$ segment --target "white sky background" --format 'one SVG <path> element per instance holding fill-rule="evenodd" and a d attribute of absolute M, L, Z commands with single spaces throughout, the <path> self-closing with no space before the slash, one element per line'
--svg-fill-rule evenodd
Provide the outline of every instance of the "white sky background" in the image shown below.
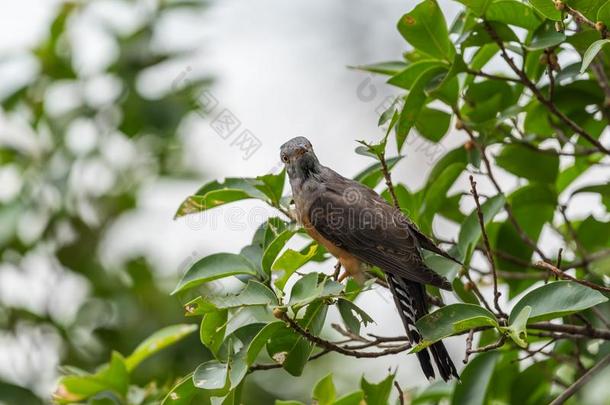
<path fill-rule="evenodd" d="M 371 163 L 371 159 L 353 153 L 356 139 L 376 140 L 382 135 L 377 126 L 377 107 L 388 95 L 400 94 L 379 78 L 372 78 L 373 89 L 367 86 L 370 75 L 349 69 L 345 66 L 398 59 L 407 46 L 395 27 L 398 18 L 414 6 L 415 1 L 371 0 L 297 0 L 288 2 L 280 0 L 224 0 L 213 5 L 201 15 L 179 11 L 164 21 L 156 39 L 158 47 L 173 49 L 198 45 L 200 50 L 195 57 L 168 65 L 144 77 L 140 85 L 150 95 L 170 86 L 182 74 L 211 73 L 217 80 L 211 91 L 220 103 L 215 112 L 227 107 L 263 144 L 249 160 L 243 160 L 239 150 L 213 132 L 208 121 L 196 119 L 184 126 L 184 136 L 188 145 L 186 159 L 204 173 L 198 183 L 161 181 L 144 188 L 138 211 L 118 220 L 101 252 L 110 263 L 143 253 L 155 259 L 161 277 L 173 277 L 184 270 L 185 261 L 217 251 L 236 252 L 250 240 L 256 224 L 229 222 L 231 208 L 221 208 L 214 214 L 218 223 L 211 229 L 194 220 L 172 221 L 173 212 L 184 197 L 212 178 L 230 176 L 242 177 L 263 174 L 277 167 L 279 145 L 296 135 L 310 138 L 321 161 L 347 176 L 352 176 Z M 333 369 L 340 392 L 357 386 L 361 372 L 373 380 L 380 380 L 389 367 L 398 369 L 399 380 L 406 388 L 423 383 L 424 379 L 414 356 L 399 355 L 368 361 L 353 359 L 309 365 L 306 374 L 311 383 Z M 47 27 L 54 1 L 23 0 L 19 2 L 0 2 L 0 53 L 16 51 L 34 44 Z M 384 335 L 403 334 L 403 329 L 388 294 L 371 292 L 359 300 L 378 324 L 370 329 Z M 416 189 L 422 185 L 431 167 L 430 161 L 420 149 L 424 141 L 416 140 L 403 151 L 406 156 L 393 172 L 393 177 Z M 94 71 L 99 64 L 112 57 L 112 47 L 84 22 L 75 38 L 83 69 Z M 95 12 L 109 16 L 128 28 L 138 16 L 119 12 L 107 2 L 99 5 Z M 458 368 L 463 356 L 463 342 L 458 338 L 449 340 L 449 349 Z M 464 133 L 451 132 L 441 143 L 448 151 L 465 141 Z M 50 354 L 47 364 L 38 367 L 45 369 L 46 387 L 50 388 L 57 361 Z M 439 220 L 435 225 L 436 234 L 451 239 L 457 228 Z M 456 3 L 441 0 L 450 24 L 457 9 Z M 583 200 L 568 212 L 585 214 L 593 201 Z M 269 390 L 283 390 L 266 382 L 271 380 L 260 374 L 252 376 Z M 369 101 L 358 95 L 363 86 L 374 94 Z M 551 235 L 545 235 L 550 252 L 558 244 Z M 517 181 L 498 173 L 504 184 L 516 186 Z M 480 180 L 481 193 L 492 194 L 487 182 Z M 467 178 L 463 176 L 455 187 L 466 189 Z M 246 211 L 257 204 L 247 202 L 239 206 Z M 290 384 L 290 389 L 312 384 Z M 7 366 L 0 361 L 0 373 Z M 598 180 L 608 174 L 599 173 Z"/>

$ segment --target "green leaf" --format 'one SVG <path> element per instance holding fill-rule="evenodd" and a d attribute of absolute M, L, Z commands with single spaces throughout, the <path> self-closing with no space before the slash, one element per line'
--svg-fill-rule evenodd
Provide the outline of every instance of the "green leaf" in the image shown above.
<path fill-rule="evenodd" d="M 382 170 L 382 165 L 378 162 L 368 167 L 364 170 L 356 175 L 353 179 L 371 188 L 375 188 L 380 182 L 384 178 Z M 402 159 L 402 156 L 399 156 L 386 159 L 386 163 L 389 171 Z"/>
<path fill-rule="evenodd" d="M 305 404 L 299 401 L 291 400 L 276 400 L 275 403 L 275 405 L 305 405 Z"/>
<path fill-rule="evenodd" d="M 287 328 L 283 321 L 277 321 L 268 324 L 263 327 L 253 339 L 248 347 L 246 359 L 248 365 L 252 365 L 256 359 L 262 348 L 266 345 L 270 338 L 280 330 Z"/>
<path fill-rule="evenodd" d="M 239 255 L 228 253 L 218 253 L 206 257 L 198 261 L 192 266 L 187 271 L 175 289 L 171 294 L 173 295 L 179 292 L 193 288 L 207 282 L 226 277 L 241 274 L 256 276 L 257 272 L 247 260 Z"/>
<path fill-rule="evenodd" d="M 289 227 L 289 228 L 280 233 L 273 241 L 266 246 L 263 253 L 261 265 L 264 272 L 267 277 L 270 277 L 272 266 L 277 257 L 286 244 L 292 237 L 296 233 L 296 229 L 293 227 Z"/>
<path fill-rule="evenodd" d="M 525 4 L 515 0 L 499 0 L 492 3 L 488 8 L 485 14 L 487 20 L 499 22 L 524 28 L 528 30 L 536 29 L 542 22 L 531 7 Z"/>
<path fill-rule="evenodd" d="M 595 306 L 608 300 L 604 295 L 597 291 L 571 281 L 556 281 L 558 282 L 549 283 L 529 292 L 515 305 L 510 314 L 509 321 L 511 324 L 526 306 L 530 306 L 532 309 L 528 322 L 535 322 L 557 318 Z"/>
<path fill-rule="evenodd" d="M 548 28 L 545 30 L 538 30 L 538 31 L 531 42 L 527 47 L 527 49 L 532 50 L 538 50 L 555 47 L 564 42 L 567 36 L 562 32 L 557 32 L 552 25 L 548 24 L 544 24 L 543 28 Z"/>
<path fill-rule="evenodd" d="M 201 364 L 195 370 L 192 378 L 194 386 L 201 389 L 212 391 L 219 393 L 228 391 L 230 383 L 229 378 L 229 368 L 228 363 L 222 363 L 217 360 L 211 360 Z"/>
<path fill-rule="evenodd" d="M 224 339 L 228 315 L 228 311 L 226 309 L 217 311 L 210 312 L 203 315 L 200 330 L 200 339 L 203 345 L 205 346 L 216 356 L 219 349 Z"/>
<path fill-rule="evenodd" d="M 254 198 L 243 190 L 229 189 L 211 191 L 204 196 L 196 195 L 190 196 L 181 203 L 174 217 L 177 218 L 187 215 L 201 212 L 229 203 L 245 199 Z"/>
<path fill-rule="evenodd" d="M 507 330 L 509 335 L 513 340 L 516 344 L 523 348 L 527 348 L 527 332 L 526 328 L 527 322 L 532 310 L 531 306 L 524 306 L 515 318 L 512 323 Z"/>
<path fill-rule="evenodd" d="M 529 2 L 533 7 L 547 18 L 556 21 L 561 21 L 562 18 L 561 13 L 554 5 L 553 1 L 549 0 L 529 0 Z"/>
<path fill-rule="evenodd" d="M 197 329 L 197 325 L 189 324 L 178 324 L 163 328 L 154 333 L 137 346 L 130 356 L 127 357 L 126 362 L 127 369 L 131 372 L 134 369 L 144 360 L 161 350 L 176 343 L 177 342 L 193 332 Z"/>
<path fill-rule="evenodd" d="M 487 352 L 480 354 L 473 359 L 469 363 L 462 372 L 461 377 L 461 384 L 457 384 L 454 393 L 452 400 L 452 405 L 460 405 L 464 404 L 473 405 L 484 405 L 488 403 L 486 399 L 488 390 L 490 385 L 491 378 L 499 356 L 498 352 Z"/>
<path fill-rule="evenodd" d="M 398 22 L 398 29 L 401 34 L 415 49 L 439 59 L 443 59 L 449 61 L 453 58 L 454 50 L 449 40 L 446 24 L 442 11 L 435 0 L 425 0 L 420 3 L 410 12 L 404 15 Z"/>
<path fill-rule="evenodd" d="M 265 194 L 273 206 L 279 206 L 280 201 L 282 197 L 285 179 L 285 168 L 280 173 L 276 174 L 268 174 L 256 177 L 259 183 L 255 185 L 256 188 Z"/>
<path fill-rule="evenodd" d="M 452 164 L 445 169 L 436 181 L 432 183 L 428 183 L 424 192 L 423 202 L 420 208 L 419 219 L 419 224 L 424 233 L 432 233 L 432 226 L 433 220 L 448 199 L 447 194 L 449 190 L 454 184 L 457 179 L 463 172 L 465 165 L 460 162 Z"/>
<path fill-rule="evenodd" d="M 445 67 L 439 66 L 430 68 L 421 74 L 416 80 L 407 96 L 397 124 L 396 131 L 398 150 L 400 151 L 410 130 L 415 124 L 421 110 L 425 104 L 427 97 L 426 88 L 433 79 L 447 70 Z"/>
<path fill-rule="evenodd" d="M 347 329 L 352 332 L 356 334 L 360 334 L 360 327 L 362 323 L 366 327 L 370 323 L 374 322 L 372 318 L 363 310 L 351 301 L 341 298 L 337 302 L 337 307 Z"/>
<path fill-rule="evenodd" d="M 343 289 L 343 285 L 331 279 L 325 278 L 318 282 L 319 278 L 319 273 L 309 273 L 298 280 L 291 289 L 288 305 L 293 306 L 300 307 L 309 303 L 318 298 L 324 297 L 335 296 L 339 295 Z"/>
<path fill-rule="evenodd" d="M 215 308 L 222 309 L 236 308 L 241 307 L 250 306 L 277 305 L 277 297 L 273 291 L 261 283 L 253 280 L 249 280 L 245 288 L 237 294 L 233 295 L 218 296 L 212 297 L 206 297 L 207 301 L 213 304 Z"/>
<path fill-rule="evenodd" d="M 597 21 L 599 21 L 603 22 L 606 26 L 606 27 L 610 26 L 610 1 L 606 1 L 599 9 L 597 13 Z"/>
<path fill-rule="evenodd" d="M 320 405 L 329 405 L 333 403 L 335 399 L 336 395 L 336 390 L 333 381 L 332 374 L 328 374 L 327 376 L 318 381 L 314 387 L 313 392 L 312 398 Z"/>
<path fill-rule="evenodd" d="M 597 16 L 598 10 L 603 4 L 603 0 L 567 0 L 566 3 L 573 8 L 577 10 L 591 20 L 595 20 L 596 16 Z"/>
<path fill-rule="evenodd" d="M 198 389 L 194 386 L 193 379 L 193 372 L 180 380 L 174 385 L 165 397 L 161 405 L 190 405 L 195 397 L 198 393 Z"/>
<path fill-rule="evenodd" d="M 118 352 L 113 352 L 110 363 L 102 366 L 98 372 L 94 374 L 78 375 L 71 375 L 61 378 L 57 390 L 54 395 L 55 399 L 61 402 L 80 402 L 97 394 L 104 391 L 111 391 L 124 398 L 127 393 L 129 385 L 129 371 L 123 357 Z"/>
<path fill-rule="evenodd" d="M 399 72 L 408 66 L 404 61 L 391 61 L 387 62 L 384 62 L 366 65 L 361 65 L 355 66 L 352 68 L 359 70 L 386 75 L 393 75 Z"/>
<path fill-rule="evenodd" d="M 409 64 L 406 68 L 390 78 L 387 82 L 389 84 L 408 90 L 412 88 L 418 78 L 426 71 L 432 68 L 439 67 L 447 67 L 446 63 L 435 59 L 425 59 Z"/>
<path fill-rule="evenodd" d="M 441 140 L 448 131 L 451 119 L 451 115 L 443 111 L 424 107 L 420 112 L 416 121 L 415 126 L 418 132 L 425 138 L 435 143 Z"/>
<path fill-rule="evenodd" d="M 610 43 L 610 39 L 600 39 L 591 44 L 584 54 L 580 71 L 581 74 L 584 73 L 593 60 L 601 50 L 606 44 Z"/>
<path fill-rule="evenodd" d="M 392 390 L 395 374 L 389 374 L 385 379 L 380 382 L 375 384 L 368 381 L 363 376 L 361 379 L 361 387 L 364 392 L 365 399 L 366 405 L 387 405 L 389 402 L 389 397 Z"/>
<path fill-rule="evenodd" d="M 416 322 L 416 326 L 422 336 L 422 341 L 411 352 L 416 352 L 446 337 L 475 328 L 485 326 L 498 327 L 498 321 L 493 314 L 481 306 L 469 304 L 452 304 L 441 308 L 421 318 Z"/>
<path fill-rule="evenodd" d="M 313 243 L 307 247 L 307 251 L 304 253 L 295 251 L 291 249 L 287 249 L 280 257 L 276 259 L 271 268 L 274 271 L 284 271 L 283 275 L 282 275 L 275 280 L 274 285 L 281 290 L 283 290 L 286 283 L 292 274 L 298 269 L 315 257 L 318 252 L 319 245 Z"/>
<path fill-rule="evenodd" d="M 293 331 L 289 328 L 283 328 L 271 337 L 267 345 L 267 350 L 270 356 L 278 363 L 289 373 L 294 376 L 300 376 L 314 348 L 314 346 L 302 336 Z M 303 318 L 296 321 L 300 326 L 314 335 L 319 335 L 323 327 L 327 312 L 328 306 L 320 300 L 316 300 L 308 305 Z"/>
<path fill-rule="evenodd" d="M 492 2 L 492 0 L 457 0 L 468 8 L 473 11 L 476 16 L 483 16 L 489 6 Z"/>
<path fill-rule="evenodd" d="M 478 217 L 478 213 L 475 207 L 461 225 L 458 237 L 458 246 L 460 254 L 459 259 L 463 260 L 466 256 L 467 250 L 477 245 L 482 233 Z M 504 195 L 499 194 L 486 200 L 481 206 L 481 211 L 483 215 L 484 224 L 488 225 L 503 207 L 505 203 Z"/>
<path fill-rule="evenodd" d="M 606 183 L 603 184 L 593 185 L 581 187 L 571 193 L 573 195 L 581 193 L 595 193 L 599 194 L 603 196 L 610 196 L 610 184 Z"/>
<path fill-rule="evenodd" d="M 554 183 L 557 177 L 559 170 L 559 157 L 556 155 L 537 152 L 519 144 L 510 144 L 504 146 L 501 152 L 496 158 L 496 163 L 504 169 L 517 176 L 544 183 Z"/>
<path fill-rule="evenodd" d="M 335 401 L 332 405 L 359 405 L 363 404 L 364 396 L 364 392 L 361 390 L 359 390 L 342 396 Z"/>

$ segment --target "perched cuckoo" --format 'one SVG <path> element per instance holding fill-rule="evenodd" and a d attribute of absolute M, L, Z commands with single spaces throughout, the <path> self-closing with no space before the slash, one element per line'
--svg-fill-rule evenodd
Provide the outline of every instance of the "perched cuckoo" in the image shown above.
<path fill-rule="evenodd" d="M 449 255 L 435 245 L 429 238 L 419 231 L 401 211 L 389 204 L 373 190 L 353 180 L 345 178 L 331 169 L 320 164 L 309 141 L 303 137 L 295 137 L 281 146 L 281 159 L 285 164 L 291 185 L 297 220 L 303 226 L 310 236 L 337 258 L 347 273 L 354 278 L 362 279 L 365 266 L 377 266 L 385 273 L 390 290 L 410 341 L 413 345 L 421 341 L 421 336 L 415 325 L 416 321 L 428 313 L 428 306 L 425 288 L 427 284 L 446 290 L 451 290 L 451 285 L 447 279 L 427 267 L 423 261 L 420 249 L 425 249 L 452 259 Z M 454 377 L 459 378 L 455 367 L 443 343 L 437 342 L 416 354 L 427 379 L 433 379 L 435 374 L 430 357 L 431 353 L 441 377 L 446 381 Z"/>

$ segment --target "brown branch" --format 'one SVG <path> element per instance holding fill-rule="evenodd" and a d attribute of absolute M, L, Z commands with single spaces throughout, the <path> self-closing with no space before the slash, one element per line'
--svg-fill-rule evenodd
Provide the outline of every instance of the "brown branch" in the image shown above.
<path fill-rule="evenodd" d="M 376 352 L 370 352 L 347 349 L 343 347 L 314 335 L 301 327 L 296 321 L 289 317 L 286 313 L 282 313 L 280 319 L 284 320 L 293 330 L 311 342 L 326 350 L 336 352 L 348 356 L 359 358 L 375 358 L 400 353 L 410 349 L 412 344 L 408 343 Z"/>
<path fill-rule="evenodd" d="M 566 273 L 559 269 L 555 266 L 546 262 L 540 261 L 536 263 L 537 267 L 544 270 L 548 270 L 560 278 L 576 282 L 580 284 L 601 292 L 610 293 L 610 287 L 601 286 L 597 284 L 590 282 L 586 280 L 581 280 L 574 277 Z"/>
<path fill-rule="evenodd" d="M 391 179 L 391 175 L 386 162 L 385 157 L 385 153 L 380 153 L 378 156 L 381 164 L 381 168 L 385 181 L 387 187 L 392 199 L 393 204 L 396 208 L 400 210 L 400 207 L 398 199 L 395 193 L 394 187 Z"/>
<path fill-rule="evenodd" d="M 396 388 L 398 392 L 398 397 L 400 405 L 404 405 L 405 403 L 404 397 L 404 393 L 402 389 L 397 381 L 394 381 L 394 385 Z"/>
<path fill-rule="evenodd" d="M 566 324 L 556 324 L 543 322 L 526 325 L 529 328 L 551 332 L 565 333 L 573 335 L 579 335 L 585 337 L 610 340 L 610 330 L 605 329 L 591 328 L 585 326 Z"/>
<path fill-rule="evenodd" d="M 476 183 L 472 175 L 470 177 L 471 191 L 475 201 L 479 224 L 480 226 L 484 243 L 487 257 L 489 261 L 493 278 L 494 306 L 498 314 L 503 318 L 507 318 L 507 316 L 500 307 L 499 302 L 499 298 L 501 294 L 498 290 L 497 270 L 488 237 L 485 227 L 485 223 L 476 187 Z"/>
<path fill-rule="evenodd" d="M 563 8 L 568 14 L 572 16 L 577 23 L 586 25 L 594 29 L 599 31 L 602 39 L 608 38 L 609 34 L 607 28 L 604 27 L 603 29 L 599 30 L 595 22 L 589 19 L 583 14 L 579 11 L 571 7 L 567 4 L 562 1 L 560 3 Z"/>
<path fill-rule="evenodd" d="M 554 400 L 549 405 L 560 405 L 564 403 L 573 395 L 583 386 L 589 382 L 594 375 L 603 369 L 610 364 L 610 354 L 608 354 L 600 361 L 592 367 L 561 394 Z"/>
<path fill-rule="evenodd" d="M 491 164 L 485 152 L 485 148 L 480 144 L 477 141 L 471 128 L 463 122 L 461 114 L 455 105 L 453 108 L 454 113 L 458 119 L 462 129 L 468 134 L 472 142 L 478 149 L 487 170 L 487 176 L 490 180 L 499 194 L 505 196 L 493 173 Z M 517 233 L 524 243 L 530 246 L 544 261 L 550 261 L 537 245 L 525 232 L 516 219 L 511 206 L 505 200 L 504 208 L 507 213 L 509 220 L 517 232 Z"/>
<path fill-rule="evenodd" d="M 465 356 L 462 363 L 467 364 L 468 360 L 471 353 L 474 338 L 474 334 L 475 330 L 471 329 L 468 334 L 467 338 L 466 339 L 466 345 Z"/>
<path fill-rule="evenodd" d="M 262 363 L 260 364 L 255 364 L 249 367 L 248 372 L 249 373 L 256 371 L 263 370 L 267 370 L 281 368 L 283 364 L 277 363 Z M 314 355 L 310 357 L 309 357 L 308 361 L 314 360 L 323 356 L 331 352 L 331 351 L 325 349 Z"/>
<path fill-rule="evenodd" d="M 493 343 L 474 349 L 471 348 L 466 350 L 466 356 L 464 360 L 465 365 L 466 364 L 470 355 L 476 353 L 480 353 L 489 351 L 502 347 L 506 341 L 506 336 L 505 334 L 501 334 L 501 335 L 497 341 Z"/>
<path fill-rule="evenodd" d="M 496 43 L 500 49 L 501 56 L 512 70 L 519 77 L 522 84 L 527 87 L 543 106 L 559 119 L 572 130 L 584 138 L 590 143 L 596 147 L 605 154 L 610 154 L 610 150 L 603 145 L 596 139 L 557 108 L 555 104 L 545 97 L 540 90 L 515 63 L 513 59 L 508 53 L 504 45 L 502 40 L 489 22 L 484 21 L 485 28 L 489 35 Z"/>

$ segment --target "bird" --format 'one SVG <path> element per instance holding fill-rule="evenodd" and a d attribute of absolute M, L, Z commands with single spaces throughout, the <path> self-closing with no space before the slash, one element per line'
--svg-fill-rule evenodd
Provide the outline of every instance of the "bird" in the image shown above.
<path fill-rule="evenodd" d="M 412 346 L 420 343 L 422 338 L 414 322 L 429 313 L 425 284 L 451 291 L 452 285 L 446 278 L 427 267 L 423 260 L 421 249 L 428 250 L 453 260 L 457 261 L 441 249 L 415 226 L 399 209 L 391 205 L 374 190 L 358 182 L 343 176 L 320 163 L 309 140 L 300 136 L 290 140 L 280 146 L 280 157 L 285 166 L 291 188 L 296 220 L 312 238 L 338 259 L 345 271 L 340 279 L 349 276 L 362 281 L 367 266 L 376 266 L 383 271 L 408 338 Z M 439 341 L 418 352 L 417 357 L 426 378 L 431 381 L 436 377 L 430 357 L 431 353 L 442 380 L 448 381 L 453 378 L 460 379 L 457 370 L 443 343 Z"/>

